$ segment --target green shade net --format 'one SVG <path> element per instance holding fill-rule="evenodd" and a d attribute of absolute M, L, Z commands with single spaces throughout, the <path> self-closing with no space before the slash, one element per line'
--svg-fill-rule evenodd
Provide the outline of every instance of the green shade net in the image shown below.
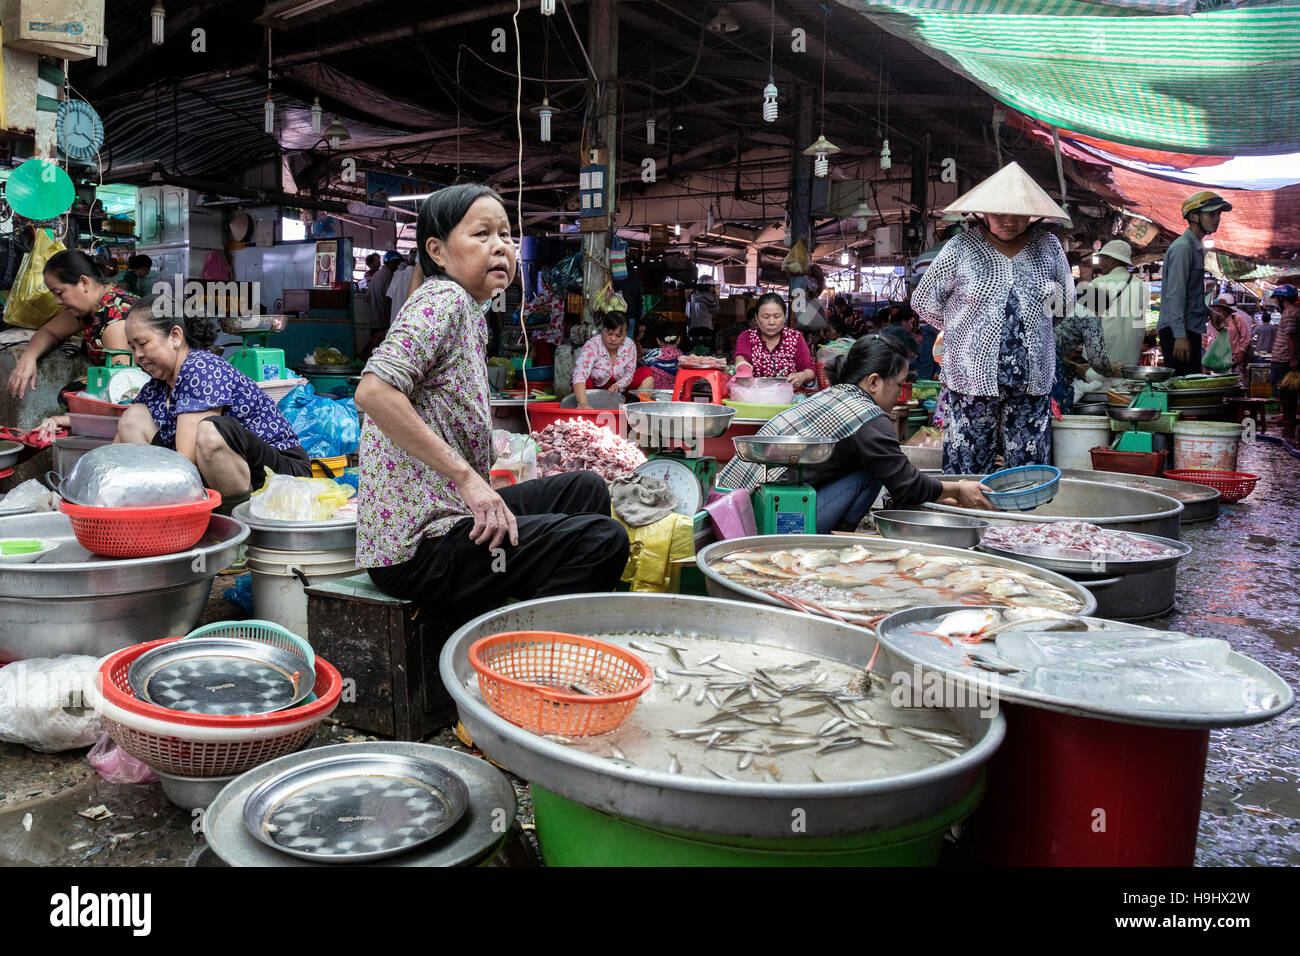
<path fill-rule="evenodd" d="M 1227 3 L 1190 3 L 1185 0 L 1039 0 L 839 0 L 890 32 L 901 36 L 949 68 L 971 80 L 998 99 L 1052 126 L 1137 146 L 1188 153 L 1231 155 L 1276 154 L 1300 149 L 1300 2 L 1262 2 L 1232 10 Z"/>

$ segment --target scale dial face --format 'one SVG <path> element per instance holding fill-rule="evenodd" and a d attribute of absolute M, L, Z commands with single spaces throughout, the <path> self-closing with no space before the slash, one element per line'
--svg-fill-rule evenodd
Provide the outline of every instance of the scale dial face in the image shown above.
<path fill-rule="evenodd" d="M 90 104 L 81 100 L 66 100 L 59 104 L 56 123 L 58 147 L 68 156 L 83 163 L 94 159 L 104 142 L 104 128 L 101 118 Z"/>
<path fill-rule="evenodd" d="M 702 507 L 704 498 L 703 489 L 693 470 L 681 461 L 673 458 L 659 458 L 648 461 L 634 470 L 634 474 L 643 475 L 663 480 L 667 483 L 677 499 L 678 504 L 674 511 L 679 514 L 693 517 Z"/>

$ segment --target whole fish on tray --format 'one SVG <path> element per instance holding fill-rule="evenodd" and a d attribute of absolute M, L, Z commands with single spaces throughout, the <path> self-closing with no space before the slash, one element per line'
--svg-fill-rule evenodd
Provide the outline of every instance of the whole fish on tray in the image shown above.
<path fill-rule="evenodd" d="M 748 550 L 730 552 L 709 565 L 711 569 L 736 584 L 760 590 L 784 602 L 856 624 L 870 626 L 887 613 L 920 605 L 958 603 L 1038 608 L 1074 613 L 1082 608 L 1076 597 L 1045 580 L 1006 567 L 982 563 L 977 557 L 921 553 L 895 547 L 873 550 L 860 544 L 844 548 Z"/>
<path fill-rule="evenodd" d="M 985 532 L 984 543 L 1004 550 L 1033 555 L 1120 560 L 1138 560 L 1175 556 L 1181 552 L 1124 532 L 1107 530 L 1085 521 L 1062 521 L 1032 525 L 991 527 Z"/>

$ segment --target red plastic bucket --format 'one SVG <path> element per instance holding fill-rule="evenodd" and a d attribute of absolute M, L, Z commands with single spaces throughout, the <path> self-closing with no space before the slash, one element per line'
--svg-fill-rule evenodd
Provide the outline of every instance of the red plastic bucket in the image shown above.
<path fill-rule="evenodd" d="M 1005 742 L 989 763 L 989 791 L 972 821 L 981 864 L 1017 866 L 1192 866 L 1194 857 L 1210 731 L 1160 728 L 1080 717 L 1003 701 L 1000 708 L 1008 724 Z"/>

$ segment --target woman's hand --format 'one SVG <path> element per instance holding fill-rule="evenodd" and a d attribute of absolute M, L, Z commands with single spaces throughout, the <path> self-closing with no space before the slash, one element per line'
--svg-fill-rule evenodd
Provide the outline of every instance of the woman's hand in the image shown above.
<path fill-rule="evenodd" d="M 62 415 L 47 418 L 37 427 L 38 438 L 42 441 L 53 441 L 60 430 L 70 429 L 70 416 Z"/>
<path fill-rule="evenodd" d="M 511 546 L 518 546 L 518 536 L 516 519 L 496 491 L 476 473 L 472 473 L 463 481 L 457 482 L 456 491 L 473 513 L 474 525 L 470 533 L 470 540 L 477 545 L 487 543 L 490 549 L 496 549 L 508 535 Z"/>
<path fill-rule="evenodd" d="M 1185 362 L 1189 360 L 1191 352 L 1189 339 L 1185 337 L 1175 340 L 1173 348 L 1173 356 L 1176 361 Z"/>
<path fill-rule="evenodd" d="M 799 387 L 810 382 L 816 378 L 816 372 L 809 370 L 805 370 L 792 373 L 786 377 L 787 381 L 795 387 Z"/>
<path fill-rule="evenodd" d="M 937 503 L 953 505 L 964 509 L 985 510 L 995 510 L 983 495 L 983 491 L 991 491 L 976 480 L 955 481 L 942 481 L 943 491 Z"/>
<path fill-rule="evenodd" d="M 37 369 L 36 360 L 25 353 L 18 361 L 8 380 L 8 391 L 14 398 L 22 398 L 27 391 L 35 389 L 37 382 Z"/>

